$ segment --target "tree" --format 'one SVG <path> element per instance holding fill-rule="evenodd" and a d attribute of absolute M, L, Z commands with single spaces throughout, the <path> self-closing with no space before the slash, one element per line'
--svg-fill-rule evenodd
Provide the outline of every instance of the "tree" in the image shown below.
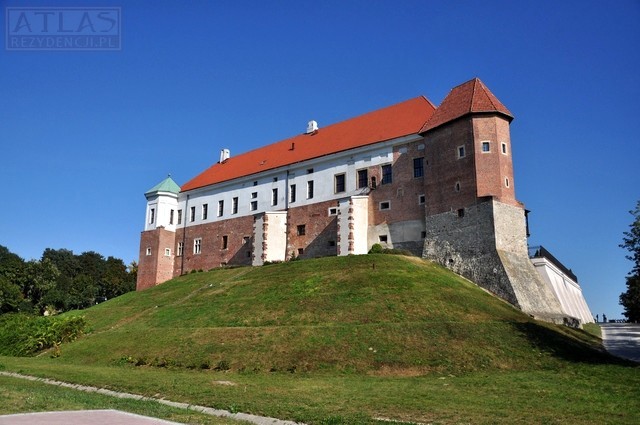
<path fill-rule="evenodd" d="M 624 314 L 630 322 L 640 322 L 640 201 L 638 201 L 634 210 L 629 213 L 635 218 L 630 226 L 630 230 L 624 233 L 623 243 L 620 246 L 631 253 L 625 257 L 633 262 L 633 267 L 626 280 L 627 290 L 620 295 L 620 303 L 624 308 Z"/>
<path fill-rule="evenodd" d="M 16 312 L 20 310 L 21 303 L 23 302 L 23 297 L 19 287 L 11 282 L 4 276 L 0 275 L 0 314 L 10 312 Z"/>

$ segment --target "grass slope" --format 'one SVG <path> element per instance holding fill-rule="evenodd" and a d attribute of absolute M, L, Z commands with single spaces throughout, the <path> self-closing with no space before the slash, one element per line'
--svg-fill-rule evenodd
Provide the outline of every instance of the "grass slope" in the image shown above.
<path fill-rule="evenodd" d="M 616 360 L 602 351 L 599 338 L 588 332 L 537 322 L 467 281 L 436 265 L 414 258 L 386 255 L 335 257 L 250 268 L 223 269 L 187 275 L 140 293 L 131 293 L 76 314 L 84 315 L 93 331 L 77 341 L 62 346 L 59 358 L 0 358 L 0 366 L 6 369 L 208 406 L 318 424 L 382 423 L 374 417 L 436 424 L 479 423 L 588 423 L 635 423 L 640 404 L 634 394 L 640 385 L 640 371 L 636 364 Z"/>
<path fill-rule="evenodd" d="M 593 349 L 596 339 L 585 333 L 540 324 L 470 283 L 431 263 L 402 256 L 376 255 L 351 257 L 335 257 L 273 265 L 260 268 L 237 268 L 188 275 L 144 292 L 131 294 L 93 308 L 83 313 L 94 331 L 81 340 L 62 349 L 62 361 L 104 364 L 128 361 L 140 364 L 227 369 L 242 371 L 299 371 L 332 370 L 378 373 L 421 374 L 436 371 L 456 373 L 487 369 L 526 369 L 539 367 L 561 355 L 586 360 L 599 357 L 601 353 Z"/>

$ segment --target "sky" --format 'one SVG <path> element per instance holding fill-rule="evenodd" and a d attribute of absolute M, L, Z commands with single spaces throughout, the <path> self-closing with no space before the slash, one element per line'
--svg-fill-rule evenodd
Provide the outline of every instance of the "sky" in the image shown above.
<path fill-rule="evenodd" d="M 311 118 L 324 126 L 421 95 L 438 105 L 454 86 L 478 76 L 515 117 L 511 127 L 516 196 L 530 211 L 530 245 L 543 245 L 576 274 L 592 313 L 622 319 L 618 297 L 625 289 L 625 277 L 633 266 L 619 245 L 633 218 L 629 213 L 640 198 L 640 101 L 640 0 L 594 1 L 461 1 L 457 0 L 387 1 L 155 1 L 0 1 L 4 15 L 7 7 L 120 6 L 121 50 L 81 51 L 18 51 L 5 48 L 7 29 L 4 18 L 0 53 L 0 207 L 0 243 L 25 259 L 39 259 L 46 248 L 94 251 L 129 262 L 136 260 L 145 218 L 145 192 L 169 175 L 182 185 L 218 160 L 220 149 L 230 148 L 232 156 L 303 132 Z"/>

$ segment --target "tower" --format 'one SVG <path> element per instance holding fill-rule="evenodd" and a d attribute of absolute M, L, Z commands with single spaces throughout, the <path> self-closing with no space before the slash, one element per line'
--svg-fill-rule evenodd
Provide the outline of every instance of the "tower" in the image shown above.
<path fill-rule="evenodd" d="M 426 235 L 423 256 L 439 263 L 464 276 L 530 314 L 543 319 L 557 321 L 562 320 L 561 308 L 558 301 L 536 271 L 528 259 L 525 208 L 515 197 L 509 126 L 513 118 L 510 112 L 488 89 L 478 78 L 453 88 L 422 129 L 430 155 L 425 173 L 425 191 L 429 196 L 426 201 Z"/>
<path fill-rule="evenodd" d="M 137 283 L 136 290 L 146 289 L 173 278 L 175 251 L 175 242 L 176 226 L 182 221 L 181 212 L 178 208 L 178 196 L 180 188 L 169 176 L 144 194 L 147 200 L 145 228 L 141 235 Z"/>

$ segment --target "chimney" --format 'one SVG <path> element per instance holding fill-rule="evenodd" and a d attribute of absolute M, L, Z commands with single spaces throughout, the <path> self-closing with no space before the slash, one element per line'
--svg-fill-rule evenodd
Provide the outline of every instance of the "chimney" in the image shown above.
<path fill-rule="evenodd" d="M 316 121 L 312 120 L 310 122 L 309 120 L 307 127 L 306 134 L 310 134 L 318 131 L 318 125 Z"/>
<path fill-rule="evenodd" d="M 228 149 L 222 149 L 220 152 L 220 158 L 219 162 L 222 163 L 223 163 L 230 158 L 230 150 Z"/>

